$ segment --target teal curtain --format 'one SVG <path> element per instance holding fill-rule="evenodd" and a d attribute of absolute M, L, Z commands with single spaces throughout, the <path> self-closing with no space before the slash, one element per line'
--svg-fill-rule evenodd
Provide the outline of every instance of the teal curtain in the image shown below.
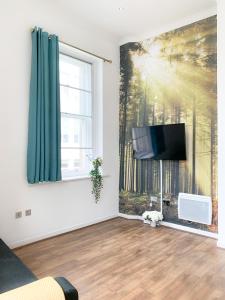
<path fill-rule="evenodd" d="M 57 181 L 61 180 L 61 139 L 60 108 L 59 63 L 59 52 L 58 37 L 54 35 L 50 35 L 40 29 L 35 28 L 32 33 L 32 61 L 31 72 L 30 93 L 29 116 L 28 141 L 27 160 L 27 179 L 29 183 L 35 183 L 47 181 Z"/>

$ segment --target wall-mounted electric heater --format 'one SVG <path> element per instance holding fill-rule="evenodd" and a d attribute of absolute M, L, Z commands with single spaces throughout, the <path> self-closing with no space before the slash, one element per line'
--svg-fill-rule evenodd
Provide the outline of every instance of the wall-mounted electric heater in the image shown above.
<path fill-rule="evenodd" d="M 179 193 L 178 200 L 178 217 L 181 219 L 199 223 L 209 225 L 211 225 L 212 219 L 212 204 L 211 197 L 206 196 L 198 195 L 183 193 Z"/>

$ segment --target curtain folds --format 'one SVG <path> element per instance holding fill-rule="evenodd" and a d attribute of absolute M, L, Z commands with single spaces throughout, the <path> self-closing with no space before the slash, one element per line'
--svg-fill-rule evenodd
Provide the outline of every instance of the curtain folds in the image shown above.
<path fill-rule="evenodd" d="M 32 61 L 31 74 L 30 93 L 29 116 L 28 141 L 27 158 L 27 179 L 29 183 L 35 183 L 47 181 L 57 181 L 61 180 L 61 146 L 60 103 L 59 70 L 59 50 L 58 37 L 54 35 L 50 35 L 40 29 L 34 29 L 32 33 Z"/>

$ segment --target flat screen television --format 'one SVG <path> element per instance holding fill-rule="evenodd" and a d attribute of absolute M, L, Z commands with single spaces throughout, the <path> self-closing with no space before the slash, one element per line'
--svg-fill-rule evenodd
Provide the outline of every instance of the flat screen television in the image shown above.
<path fill-rule="evenodd" d="M 186 160 L 186 153 L 185 130 L 185 125 L 183 122 L 178 124 L 160 125 L 141 127 L 132 128 L 132 135 L 134 155 L 134 159 L 144 159 L 167 160 Z"/>

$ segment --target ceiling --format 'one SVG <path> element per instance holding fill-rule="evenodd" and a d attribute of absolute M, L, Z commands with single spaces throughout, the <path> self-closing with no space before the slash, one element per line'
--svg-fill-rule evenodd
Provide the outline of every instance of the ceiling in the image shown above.
<path fill-rule="evenodd" d="M 58 0 L 63 4 L 64 8 L 68 9 L 85 21 L 105 30 L 121 39 L 132 36 L 137 36 L 144 33 L 155 31 L 158 27 L 162 27 L 180 20 L 189 16 L 195 15 L 207 10 L 216 9 L 216 0 Z"/>

